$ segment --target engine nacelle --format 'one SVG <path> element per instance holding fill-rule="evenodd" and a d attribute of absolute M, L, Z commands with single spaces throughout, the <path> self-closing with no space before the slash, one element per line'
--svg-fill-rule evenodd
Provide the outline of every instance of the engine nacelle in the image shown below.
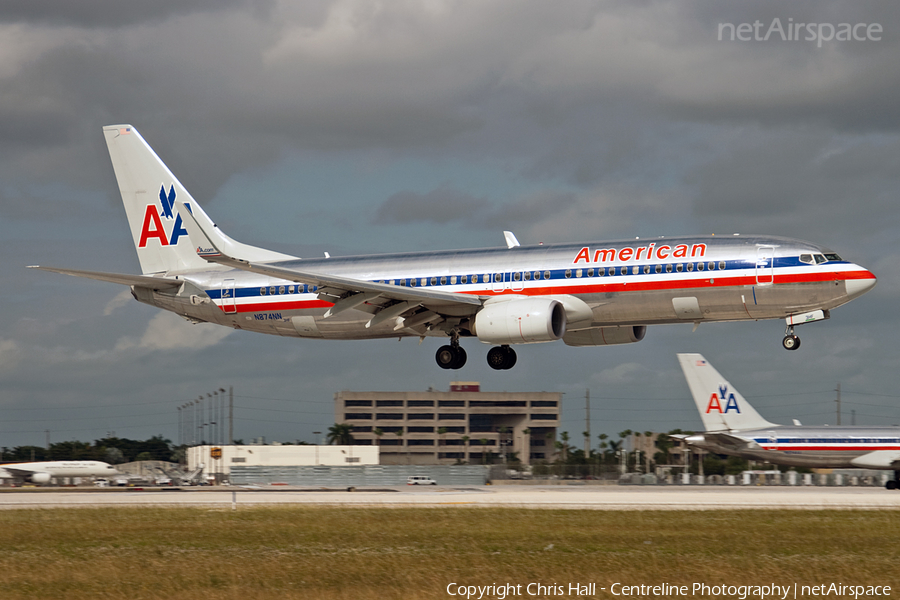
<path fill-rule="evenodd" d="M 474 322 L 474 333 L 482 342 L 500 345 L 547 342 L 558 340 L 565 334 L 566 324 L 566 314 L 564 306 L 558 301 L 547 298 L 517 298 L 513 299 L 498 299 L 490 301 L 476 314 Z"/>
<path fill-rule="evenodd" d="M 596 346 L 634 343 L 642 340 L 646 334 L 647 326 L 609 326 L 565 333 L 563 340 L 566 345 L 575 346 Z"/>
<path fill-rule="evenodd" d="M 51 479 L 51 474 L 43 472 L 39 472 L 37 473 L 32 473 L 28 478 L 31 482 L 36 483 L 48 483 Z"/>

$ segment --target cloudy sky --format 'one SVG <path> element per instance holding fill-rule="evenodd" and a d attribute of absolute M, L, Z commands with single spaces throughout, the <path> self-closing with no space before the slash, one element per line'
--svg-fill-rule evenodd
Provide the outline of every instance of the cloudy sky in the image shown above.
<path fill-rule="evenodd" d="M 480 381 L 484 390 L 564 392 L 564 429 L 581 438 L 585 389 L 592 397 L 593 433 L 701 427 L 674 353 L 702 352 L 771 420 L 835 423 L 834 385 L 841 381 L 845 423 L 900 423 L 896 368 L 900 297 L 897 198 L 900 187 L 900 7 L 894 2 L 780 1 L 543 1 L 199 0 L 158 2 L 2 0 L 0 4 L 0 234 L 3 319 L 0 323 L 0 447 L 76 439 L 90 441 L 108 434 L 142 439 L 158 433 L 178 442 L 177 406 L 234 385 L 237 437 L 313 441 L 312 433 L 334 423 L 332 396 L 338 390 L 445 390 L 452 379 Z M 503 245 L 502 229 L 512 229 L 524 244 L 641 236 L 743 232 L 791 236 L 823 244 L 874 271 L 880 280 L 873 292 L 833 312 L 831 320 L 801 327 L 802 349 L 782 351 L 783 322 L 659 326 L 639 344 L 605 348 L 569 348 L 560 343 L 522 347 L 515 370 L 495 373 L 483 361 L 487 346 L 468 341 L 469 365 L 453 374 L 433 363 L 438 340 L 330 342 L 283 339 L 192 324 L 134 301 L 118 286 L 24 269 L 31 264 L 136 273 L 140 272 L 100 128 L 113 123 L 132 123 L 221 227 L 236 239 L 305 257 Z M 776 20 L 781 24 L 877 24 L 882 33 L 860 40 L 806 39 L 731 40 L 727 25 L 761 22 L 763 35 Z"/>

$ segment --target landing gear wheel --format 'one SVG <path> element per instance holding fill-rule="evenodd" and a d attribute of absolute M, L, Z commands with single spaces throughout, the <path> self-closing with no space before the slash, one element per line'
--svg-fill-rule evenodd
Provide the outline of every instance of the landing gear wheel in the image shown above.
<path fill-rule="evenodd" d="M 490 367 L 496 370 L 506 370 L 510 369 L 516 364 L 517 356 L 514 350 L 508 346 L 498 346 L 490 349 L 487 355 L 487 361 Z"/>
<path fill-rule="evenodd" d="M 439 367 L 446 369 L 451 369 L 457 358 L 457 353 L 450 345 L 444 345 L 438 349 L 435 355 L 435 359 Z"/>
<path fill-rule="evenodd" d="M 444 345 L 439 348 L 434 356 L 438 366 L 444 369 L 459 369 L 466 363 L 467 355 L 465 351 L 460 347 L 454 347 L 450 345 Z"/>
<path fill-rule="evenodd" d="M 888 480 L 885 485 L 886 489 L 890 490 L 894 490 L 898 489 L 898 482 L 895 480 Z"/>
<path fill-rule="evenodd" d="M 791 334 L 785 336 L 782 343 L 783 347 L 787 350 L 797 350 L 800 346 L 801 342 L 799 337 L 795 335 Z"/>
<path fill-rule="evenodd" d="M 466 364 L 467 358 L 467 354 L 465 350 L 461 347 L 456 347 L 456 351 L 457 355 L 456 359 L 450 368 L 456 370 L 460 369 Z"/>

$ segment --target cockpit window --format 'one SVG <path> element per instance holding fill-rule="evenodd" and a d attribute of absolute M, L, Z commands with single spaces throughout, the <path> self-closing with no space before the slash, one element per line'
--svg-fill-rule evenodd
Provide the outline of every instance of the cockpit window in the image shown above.
<path fill-rule="evenodd" d="M 816 263 L 817 264 L 821 264 L 825 262 L 826 262 L 826 258 L 823 255 L 819 254 L 815 254 L 814 256 Z"/>
<path fill-rule="evenodd" d="M 799 258 L 800 262 L 809 264 L 813 264 L 814 262 L 813 258 L 811 254 L 801 254 Z"/>
<path fill-rule="evenodd" d="M 838 255 L 834 253 L 830 253 L 824 255 L 827 260 L 830 261 L 842 261 L 842 258 Z"/>

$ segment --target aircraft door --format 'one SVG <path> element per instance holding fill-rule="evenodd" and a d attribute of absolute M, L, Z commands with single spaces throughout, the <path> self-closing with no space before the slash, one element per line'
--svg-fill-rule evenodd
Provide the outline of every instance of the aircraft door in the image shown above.
<path fill-rule="evenodd" d="M 775 247 L 770 245 L 759 245 L 757 249 L 756 274 L 756 283 L 761 286 L 772 285 L 774 281 L 774 257 Z"/>
<path fill-rule="evenodd" d="M 513 291 L 522 291 L 524 288 L 524 277 L 522 272 L 514 272 L 509 274 L 511 279 L 510 284 L 510 289 Z"/>
<path fill-rule="evenodd" d="M 509 275 L 505 273 L 494 273 L 491 275 L 492 281 L 492 291 L 499 293 L 504 291 L 506 288 L 506 283 L 505 279 Z"/>
<path fill-rule="evenodd" d="M 232 314 L 236 313 L 235 288 L 235 279 L 224 279 L 221 289 L 221 300 L 222 302 L 221 307 L 226 314 Z"/>

